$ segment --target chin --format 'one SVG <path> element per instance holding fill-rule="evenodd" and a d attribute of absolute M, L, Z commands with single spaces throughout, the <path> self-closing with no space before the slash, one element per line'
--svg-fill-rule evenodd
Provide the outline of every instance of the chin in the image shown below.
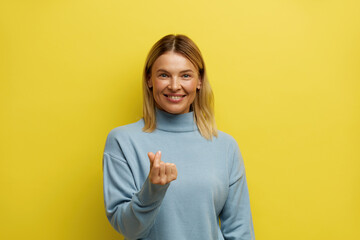
<path fill-rule="evenodd" d="M 170 107 L 161 108 L 164 109 L 162 110 L 172 114 L 182 114 L 186 112 L 189 112 L 190 107 L 188 108 L 184 108 Z"/>

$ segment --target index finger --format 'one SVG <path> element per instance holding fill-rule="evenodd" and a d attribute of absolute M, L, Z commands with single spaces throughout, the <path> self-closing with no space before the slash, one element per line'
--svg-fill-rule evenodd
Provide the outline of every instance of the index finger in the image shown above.
<path fill-rule="evenodd" d="M 160 158 L 161 160 L 161 151 L 157 151 L 159 152 L 156 152 L 154 159 L 154 160 L 153 164 L 157 166 L 159 166 L 161 161 Z"/>
<path fill-rule="evenodd" d="M 148 152 L 148 156 L 150 163 L 150 170 L 152 168 L 154 160 L 155 154 L 152 152 Z"/>

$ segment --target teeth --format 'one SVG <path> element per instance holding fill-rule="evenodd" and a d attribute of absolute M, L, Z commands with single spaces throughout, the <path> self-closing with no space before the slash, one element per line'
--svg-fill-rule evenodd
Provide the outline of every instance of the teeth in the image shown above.
<path fill-rule="evenodd" d="M 170 98 L 176 100 L 178 100 L 182 98 L 181 96 L 167 96 Z"/>

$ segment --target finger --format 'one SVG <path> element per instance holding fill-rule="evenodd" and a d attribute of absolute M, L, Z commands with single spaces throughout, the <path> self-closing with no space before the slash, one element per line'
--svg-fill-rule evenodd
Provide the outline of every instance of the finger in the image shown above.
<path fill-rule="evenodd" d="M 154 157 L 154 161 L 153 164 L 155 164 L 159 165 L 161 160 L 161 151 L 157 151 Z"/>
<path fill-rule="evenodd" d="M 167 179 L 167 183 L 168 182 L 172 181 L 171 168 L 172 170 L 171 163 L 165 163 L 165 174 Z"/>
<path fill-rule="evenodd" d="M 160 167 L 159 166 L 155 166 L 155 164 L 151 170 L 150 175 L 151 173 L 151 182 L 154 183 L 158 181 L 160 176 L 159 175 L 160 171 Z"/>
<path fill-rule="evenodd" d="M 151 169 L 150 168 L 152 178 L 155 179 L 157 179 L 159 177 L 160 171 L 160 162 L 158 158 L 158 152 L 157 152 L 154 157 L 153 165 Z"/>
<path fill-rule="evenodd" d="M 160 164 L 160 184 L 163 185 L 167 183 L 167 179 L 165 173 L 165 164 L 166 163 L 162 162 Z"/>
<path fill-rule="evenodd" d="M 148 156 L 150 163 L 150 168 L 151 170 L 153 165 L 155 154 L 152 152 L 148 152 Z"/>
<path fill-rule="evenodd" d="M 177 168 L 175 164 L 172 164 L 171 169 L 171 173 L 173 181 L 174 180 L 178 179 L 177 178 L 178 173 L 177 172 Z"/>

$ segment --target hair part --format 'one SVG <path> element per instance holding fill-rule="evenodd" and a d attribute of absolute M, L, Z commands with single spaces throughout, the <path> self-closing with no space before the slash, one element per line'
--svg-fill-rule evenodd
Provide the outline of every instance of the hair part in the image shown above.
<path fill-rule="evenodd" d="M 209 82 L 207 78 L 205 64 L 201 52 L 194 42 L 187 36 L 180 34 L 175 35 L 171 34 L 165 36 L 154 44 L 147 56 L 143 73 L 143 116 L 145 124 L 143 128 L 143 132 L 153 132 L 156 127 L 155 101 L 152 92 L 147 83 L 151 76 L 152 67 L 157 58 L 167 52 L 172 51 L 181 54 L 185 57 L 198 69 L 198 73 L 201 83 L 201 87 L 197 91 L 196 96 L 190 108 L 194 113 L 195 122 L 201 135 L 211 141 L 213 136 L 217 137 L 218 136 L 214 113 L 214 96 Z"/>

